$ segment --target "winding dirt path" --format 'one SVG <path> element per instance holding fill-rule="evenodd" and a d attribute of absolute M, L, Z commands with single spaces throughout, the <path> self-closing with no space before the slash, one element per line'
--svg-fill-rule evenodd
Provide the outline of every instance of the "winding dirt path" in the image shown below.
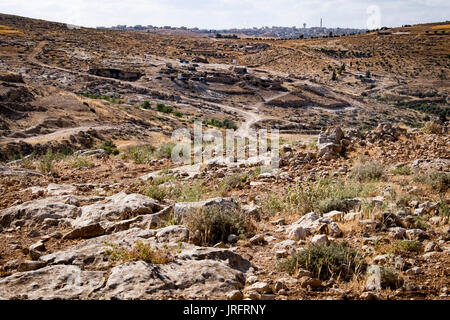
<path fill-rule="evenodd" d="M 0 143 L 4 143 L 13 142 L 23 141 L 30 144 L 43 143 L 56 140 L 72 135 L 77 134 L 82 131 L 96 130 L 100 131 L 103 130 L 107 130 L 116 129 L 117 125 L 114 126 L 110 125 L 96 125 L 88 126 L 83 126 L 68 128 L 63 128 L 59 129 L 54 132 L 46 134 L 42 134 L 24 138 L 0 138 Z"/>
<path fill-rule="evenodd" d="M 82 76 L 90 77 L 91 78 L 104 80 L 106 79 L 120 84 L 124 84 L 139 89 L 149 89 L 148 87 L 144 86 L 128 81 L 121 80 L 119 79 L 109 78 L 93 75 L 83 71 L 77 71 L 60 67 L 50 65 L 40 62 L 35 58 L 40 54 L 47 43 L 47 41 L 41 41 L 30 54 L 26 60 L 31 63 L 39 66 L 43 68 L 48 68 Z M 245 120 L 242 124 L 238 130 L 239 134 L 244 136 L 248 136 L 248 132 L 251 126 L 262 118 L 256 113 L 249 111 L 244 110 L 234 107 L 222 104 L 208 102 L 207 104 L 217 107 L 221 109 L 237 113 L 241 115 Z M 181 95 L 180 97 L 185 101 L 193 101 L 192 99 Z M 61 131 L 65 130 L 67 129 L 62 129 L 52 134 L 57 135 Z M 257 107 L 254 108 L 257 110 Z"/>

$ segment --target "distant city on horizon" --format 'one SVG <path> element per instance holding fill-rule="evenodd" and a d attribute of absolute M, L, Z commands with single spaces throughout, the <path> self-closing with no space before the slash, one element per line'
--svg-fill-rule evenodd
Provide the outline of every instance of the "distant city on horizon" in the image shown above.
<path fill-rule="evenodd" d="M 327 28 L 323 26 L 323 21 L 321 18 L 320 26 L 308 27 L 306 23 L 303 23 L 303 27 L 291 26 L 293 27 L 271 26 L 240 28 L 220 29 L 190 28 L 182 26 L 181 27 L 163 26 L 157 26 L 149 25 L 145 26 L 141 25 L 130 26 L 126 25 L 119 25 L 108 27 L 99 26 L 97 29 L 112 30 L 140 31 L 145 31 L 151 33 L 157 33 L 163 31 L 181 31 L 194 33 L 213 38 L 236 38 L 246 36 L 249 38 L 269 38 L 288 39 L 311 38 L 318 38 L 340 36 L 364 33 L 368 31 L 367 29 L 332 27 Z"/>

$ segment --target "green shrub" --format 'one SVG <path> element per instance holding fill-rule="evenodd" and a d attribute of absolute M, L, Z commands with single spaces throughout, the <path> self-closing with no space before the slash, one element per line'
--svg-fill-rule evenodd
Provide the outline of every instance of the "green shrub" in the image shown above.
<path fill-rule="evenodd" d="M 409 166 L 403 165 L 405 166 L 400 166 L 392 170 L 391 173 L 395 175 L 411 175 L 411 168 Z"/>
<path fill-rule="evenodd" d="M 181 112 L 177 111 L 176 111 L 172 114 L 175 114 L 173 115 L 179 118 L 182 118 L 183 116 L 183 114 Z"/>
<path fill-rule="evenodd" d="M 219 191 L 220 189 L 222 193 L 225 193 L 233 189 L 240 188 L 250 179 L 249 175 L 246 173 L 236 173 L 223 179 L 219 184 Z"/>
<path fill-rule="evenodd" d="M 402 286 L 403 284 L 403 280 L 397 272 L 392 268 L 385 267 L 381 267 L 381 286 L 384 288 L 389 288 L 394 290 Z"/>
<path fill-rule="evenodd" d="M 150 102 L 148 101 L 144 101 L 141 106 L 142 106 L 143 109 L 149 109 L 150 107 Z"/>
<path fill-rule="evenodd" d="M 148 145 L 139 146 L 135 146 L 130 148 L 126 151 L 126 155 L 128 155 L 132 159 L 134 163 L 138 164 L 147 163 L 154 157 L 154 153 L 156 149 L 152 145 L 146 144 Z"/>
<path fill-rule="evenodd" d="M 179 184 L 176 186 L 172 187 L 171 194 L 172 198 L 179 202 L 196 202 L 212 196 L 210 190 L 200 181 L 194 181 L 196 182 L 185 184 Z"/>
<path fill-rule="evenodd" d="M 292 255 L 291 257 L 279 262 L 278 267 L 280 270 L 292 274 L 296 273 L 299 268 L 303 268 L 312 272 L 313 276 L 323 280 L 329 279 L 330 277 L 348 280 L 354 275 L 358 275 L 365 271 L 366 264 L 362 255 L 357 251 L 351 248 L 345 241 L 341 243 L 332 243 L 328 246 L 324 245 L 310 244 L 303 250 Z"/>
<path fill-rule="evenodd" d="M 202 181 L 197 181 L 186 183 L 175 181 L 174 176 L 166 176 L 158 177 L 140 187 L 140 193 L 160 201 L 166 199 L 170 199 L 179 202 L 195 202 L 212 196 L 211 192 L 203 185 Z M 166 182 L 172 182 L 169 184 Z"/>
<path fill-rule="evenodd" d="M 267 212 L 270 215 L 272 215 L 282 211 L 286 209 L 287 207 L 285 203 L 281 197 L 273 193 L 268 193 L 265 198 L 263 202 L 262 209 L 263 212 Z"/>
<path fill-rule="evenodd" d="M 378 162 L 374 161 L 365 162 L 358 165 L 352 168 L 351 176 L 352 178 L 362 182 L 373 181 L 378 181 L 384 179 L 385 175 L 384 169 L 383 165 Z"/>
<path fill-rule="evenodd" d="M 450 182 L 450 173 L 445 172 L 433 171 L 434 172 L 429 172 L 424 174 L 416 175 L 418 176 L 414 177 L 413 181 L 417 183 L 423 183 L 428 185 L 432 187 L 431 188 L 440 193 L 444 193 L 445 194 L 449 188 Z"/>
<path fill-rule="evenodd" d="M 223 122 L 223 127 L 227 128 L 228 129 L 232 129 L 237 130 L 237 127 L 233 121 L 226 119 Z"/>
<path fill-rule="evenodd" d="M 424 133 L 431 134 L 442 134 L 443 132 L 443 128 L 440 124 L 433 122 L 427 122 L 422 129 Z"/>
<path fill-rule="evenodd" d="M 171 142 L 169 142 L 162 144 L 158 149 L 157 154 L 159 158 L 165 158 L 170 159 L 172 155 L 172 151 L 175 146 L 175 143 Z"/>
<path fill-rule="evenodd" d="M 167 114 L 169 114 L 173 112 L 173 107 L 164 105 L 160 103 L 156 105 L 156 107 L 157 111 Z"/>
<path fill-rule="evenodd" d="M 184 224 L 189 228 L 191 236 L 191 241 L 199 245 L 213 245 L 221 241 L 226 242 L 229 235 L 232 234 L 240 235 L 242 237 L 253 228 L 248 216 L 241 211 L 236 209 L 222 210 L 212 207 L 200 210 L 184 218 Z"/>
<path fill-rule="evenodd" d="M 79 168 L 83 167 L 90 168 L 94 167 L 94 163 L 86 157 L 81 157 L 75 157 L 72 162 L 72 167 L 75 168 Z"/>
<path fill-rule="evenodd" d="M 337 79 L 337 75 L 334 69 L 333 71 L 331 80 L 334 81 L 338 80 Z"/>
<path fill-rule="evenodd" d="M 416 228 L 425 230 L 427 227 L 427 222 L 429 218 L 429 215 L 424 215 L 420 216 L 415 216 L 414 219 L 414 227 Z"/>
<path fill-rule="evenodd" d="M 102 149 L 109 155 L 117 155 L 120 153 L 115 144 L 110 140 L 106 141 L 99 147 Z"/>
<path fill-rule="evenodd" d="M 439 207 L 439 215 L 440 215 L 444 217 L 449 217 L 450 215 L 450 207 L 448 205 L 445 200 L 441 201 L 440 200 Z"/>
<path fill-rule="evenodd" d="M 52 150 L 52 149 L 48 148 L 46 153 L 40 159 L 38 166 L 40 172 L 45 173 L 49 173 L 53 172 L 53 163 L 55 160 L 55 155 Z"/>
<path fill-rule="evenodd" d="M 218 127 L 220 128 L 223 127 L 223 123 L 220 121 L 214 118 L 211 118 L 211 119 L 203 121 L 204 126 L 205 125 L 208 125 Z"/>
<path fill-rule="evenodd" d="M 344 199 L 334 198 L 326 198 L 328 199 L 320 200 L 318 203 L 316 207 L 319 212 L 323 213 L 327 213 L 335 210 L 340 211 L 347 211 L 347 205 Z"/>
<path fill-rule="evenodd" d="M 317 140 L 315 139 L 313 140 L 311 140 L 308 145 L 308 146 L 312 148 L 317 149 Z"/>
<path fill-rule="evenodd" d="M 174 178 L 173 176 L 166 175 L 162 176 L 159 176 L 147 182 L 144 186 L 140 188 L 140 193 L 141 193 L 151 198 L 161 201 L 167 198 L 170 198 L 171 190 L 171 186 L 165 186 L 164 184 L 173 180 Z"/>
<path fill-rule="evenodd" d="M 148 197 L 161 201 L 167 198 L 168 194 L 167 189 L 158 185 L 154 185 L 152 184 L 147 187 L 143 193 Z"/>
<path fill-rule="evenodd" d="M 395 241 L 392 245 L 392 252 L 396 254 L 399 254 L 407 252 L 419 252 L 421 249 L 421 244 L 419 241 L 415 240 L 397 240 L 399 241 Z"/>
<path fill-rule="evenodd" d="M 289 188 L 285 197 L 283 200 L 285 210 L 293 211 L 301 215 L 314 211 L 322 213 L 326 213 L 334 210 L 347 211 L 345 199 L 367 196 L 373 189 L 372 184 L 363 184 L 357 181 L 349 181 L 347 182 L 341 179 L 324 178 L 314 182 L 303 184 L 297 184 L 294 188 Z"/>
<path fill-rule="evenodd" d="M 111 243 L 105 243 L 109 248 L 105 252 L 109 257 L 112 262 L 121 262 L 136 261 L 141 260 L 153 264 L 165 264 L 171 262 L 173 260 L 169 253 L 165 251 L 158 249 L 152 249 L 150 245 L 142 242 L 143 241 L 136 241 L 133 249 L 126 249 L 115 244 Z"/>

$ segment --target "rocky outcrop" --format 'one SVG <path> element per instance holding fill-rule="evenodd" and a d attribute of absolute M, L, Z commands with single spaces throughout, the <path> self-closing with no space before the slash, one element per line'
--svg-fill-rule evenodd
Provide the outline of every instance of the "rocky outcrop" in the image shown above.
<path fill-rule="evenodd" d="M 50 266 L 37 270 L 25 272 L 20 272 L 0 280 L 0 299 L 19 299 L 36 300 L 47 299 L 45 300 L 62 299 L 68 300 L 77 299 L 88 299 L 92 293 L 102 287 L 105 281 L 104 272 L 100 271 L 86 271 L 77 266 L 69 265 L 57 265 Z"/>
<path fill-rule="evenodd" d="M 336 159 L 338 156 L 345 148 L 351 142 L 344 138 L 344 133 L 340 127 L 332 127 L 334 128 L 329 128 L 321 132 L 319 136 L 317 145 L 318 149 L 318 156 L 326 160 Z"/>
<path fill-rule="evenodd" d="M 0 298 L 8 299 L 20 297 L 26 299 L 91 299 L 95 298 L 118 299 L 152 299 L 167 298 L 173 295 L 188 298 L 223 298 L 229 291 L 243 289 L 245 281 L 244 273 L 253 265 L 239 255 L 227 249 L 197 247 L 183 242 L 187 240 L 187 228 L 180 226 L 171 226 L 162 229 L 154 230 L 144 230 L 136 228 L 83 241 L 71 249 L 60 251 L 40 257 L 39 261 L 33 262 L 38 270 L 19 272 L 0 280 Z M 173 257 L 165 263 L 156 264 L 140 260 L 130 261 L 110 260 L 111 252 L 115 250 L 131 250 L 138 240 L 156 250 L 165 250 Z M 89 271 L 86 269 L 104 270 L 111 268 L 110 272 L 100 271 Z"/>
<path fill-rule="evenodd" d="M 76 206 L 71 204 L 67 204 L 69 198 L 65 197 L 53 197 L 44 199 L 26 202 L 22 204 L 5 209 L 0 211 L 0 225 L 6 227 L 19 224 L 33 226 L 43 226 L 45 219 L 56 219 L 59 223 L 73 219 L 74 219 L 80 214 L 81 210 Z"/>
<path fill-rule="evenodd" d="M 169 215 L 171 207 L 164 208 L 155 200 L 139 194 L 127 194 L 122 192 L 106 198 L 100 197 L 81 197 L 70 194 L 78 187 L 74 185 L 50 185 L 46 188 L 30 189 L 34 192 L 43 191 L 60 195 L 43 199 L 30 201 L 0 211 L 0 226 L 4 227 L 17 226 L 30 226 L 44 228 L 50 225 L 57 225 L 72 226 L 73 230 L 66 234 L 64 238 L 71 239 L 79 237 L 84 238 L 125 230 L 134 227 L 140 227 L 145 228 L 153 226 Z M 89 205 L 79 206 L 82 201 L 95 202 Z"/>
<path fill-rule="evenodd" d="M 106 198 L 102 201 L 94 203 L 95 204 L 85 206 L 81 208 L 81 213 L 77 219 L 71 223 L 73 227 L 85 226 L 94 223 L 99 222 L 103 224 L 107 222 L 113 222 L 123 219 L 132 218 L 139 215 L 153 214 L 159 211 L 163 208 L 157 201 L 139 194 L 127 194 L 122 192 Z"/>
<path fill-rule="evenodd" d="M 393 141 L 397 141 L 400 136 L 406 134 L 406 129 L 401 128 L 397 125 L 393 125 L 392 123 L 380 123 L 377 128 L 371 131 L 366 135 L 366 139 L 370 142 L 372 143 L 376 141 L 387 141 L 385 140 Z"/>
<path fill-rule="evenodd" d="M 26 169 L 12 168 L 5 166 L 0 166 L 0 177 L 40 177 L 44 176 L 40 173 Z"/>
<path fill-rule="evenodd" d="M 312 235 L 321 234 L 327 234 L 333 237 L 338 237 L 342 235 L 342 232 L 339 227 L 337 223 L 332 220 L 334 219 L 327 217 L 321 217 L 317 213 L 312 212 L 305 215 L 291 225 L 287 227 L 286 232 L 289 238 L 295 240 L 305 240 L 308 236 Z"/>
<path fill-rule="evenodd" d="M 133 71 L 122 70 L 110 68 L 93 68 L 89 70 L 89 73 L 95 75 L 108 78 L 112 78 L 127 81 L 137 81 L 137 80 L 144 75 L 141 72 Z"/>
<path fill-rule="evenodd" d="M 425 170 L 434 170 L 450 172 L 450 159 L 441 159 L 437 158 L 439 159 L 418 159 L 412 162 L 411 167 L 414 168 Z"/>
<path fill-rule="evenodd" d="M 202 297 L 207 299 L 223 297 L 227 292 L 238 289 L 243 287 L 243 282 L 244 278 L 240 272 L 227 266 L 221 262 L 210 260 L 201 260 L 197 261 L 181 261 L 177 263 L 172 263 L 164 265 L 155 265 L 140 261 L 129 262 L 113 268 L 104 288 L 94 296 L 109 299 L 166 299 L 173 295 L 180 296 L 189 299 Z"/>

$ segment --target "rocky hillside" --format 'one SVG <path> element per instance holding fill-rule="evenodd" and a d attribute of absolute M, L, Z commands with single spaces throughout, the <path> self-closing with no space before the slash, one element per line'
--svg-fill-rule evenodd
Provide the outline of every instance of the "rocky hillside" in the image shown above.
<path fill-rule="evenodd" d="M 1 168 L 1 189 L 0 234 L 2 271 L 0 285 L 2 299 L 29 299 L 169 299 L 201 298 L 214 299 L 403 299 L 407 298 L 436 299 L 447 298 L 450 230 L 449 225 L 449 185 L 448 128 L 435 123 L 440 132 L 427 134 L 386 124 L 364 134 L 334 128 L 321 132 L 316 146 L 297 144 L 282 145 L 281 169 L 274 172 L 263 172 L 253 163 L 231 167 L 213 161 L 192 175 L 190 166 L 161 170 L 156 169 L 170 167 L 169 160 L 150 160 L 141 165 L 142 158 L 130 153 L 120 156 L 109 155 L 102 150 L 69 156 L 47 154 L 44 158 L 17 161 Z M 142 154 L 158 158 L 154 152 L 141 150 Z"/>
<path fill-rule="evenodd" d="M 109 30 L 73 29 L 67 25 L 0 14 L 0 299 L 185 299 L 274 300 L 347 299 L 364 300 L 387 299 L 449 299 L 450 201 L 450 161 L 448 56 L 450 52 L 447 32 L 430 33 L 438 24 L 415 26 L 348 37 L 284 41 L 194 38 Z M 201 121 L 204 131 L 233 129 L 245 139 L 241 151 L 250 154 L 249 129 L 278 129 L 280 133 L 279 167 L 269 170 L 269 153 L 278 149 L 270 134 L 268 153 L 228 163 L 215 156 L 201 163 L 178 164 L 170 160 L 175 144 L 170 135 L 180 127 L 192 134 L 195 121 Z M 199 154 L 206 156 L 212 141 L 204 140 Z"/>

